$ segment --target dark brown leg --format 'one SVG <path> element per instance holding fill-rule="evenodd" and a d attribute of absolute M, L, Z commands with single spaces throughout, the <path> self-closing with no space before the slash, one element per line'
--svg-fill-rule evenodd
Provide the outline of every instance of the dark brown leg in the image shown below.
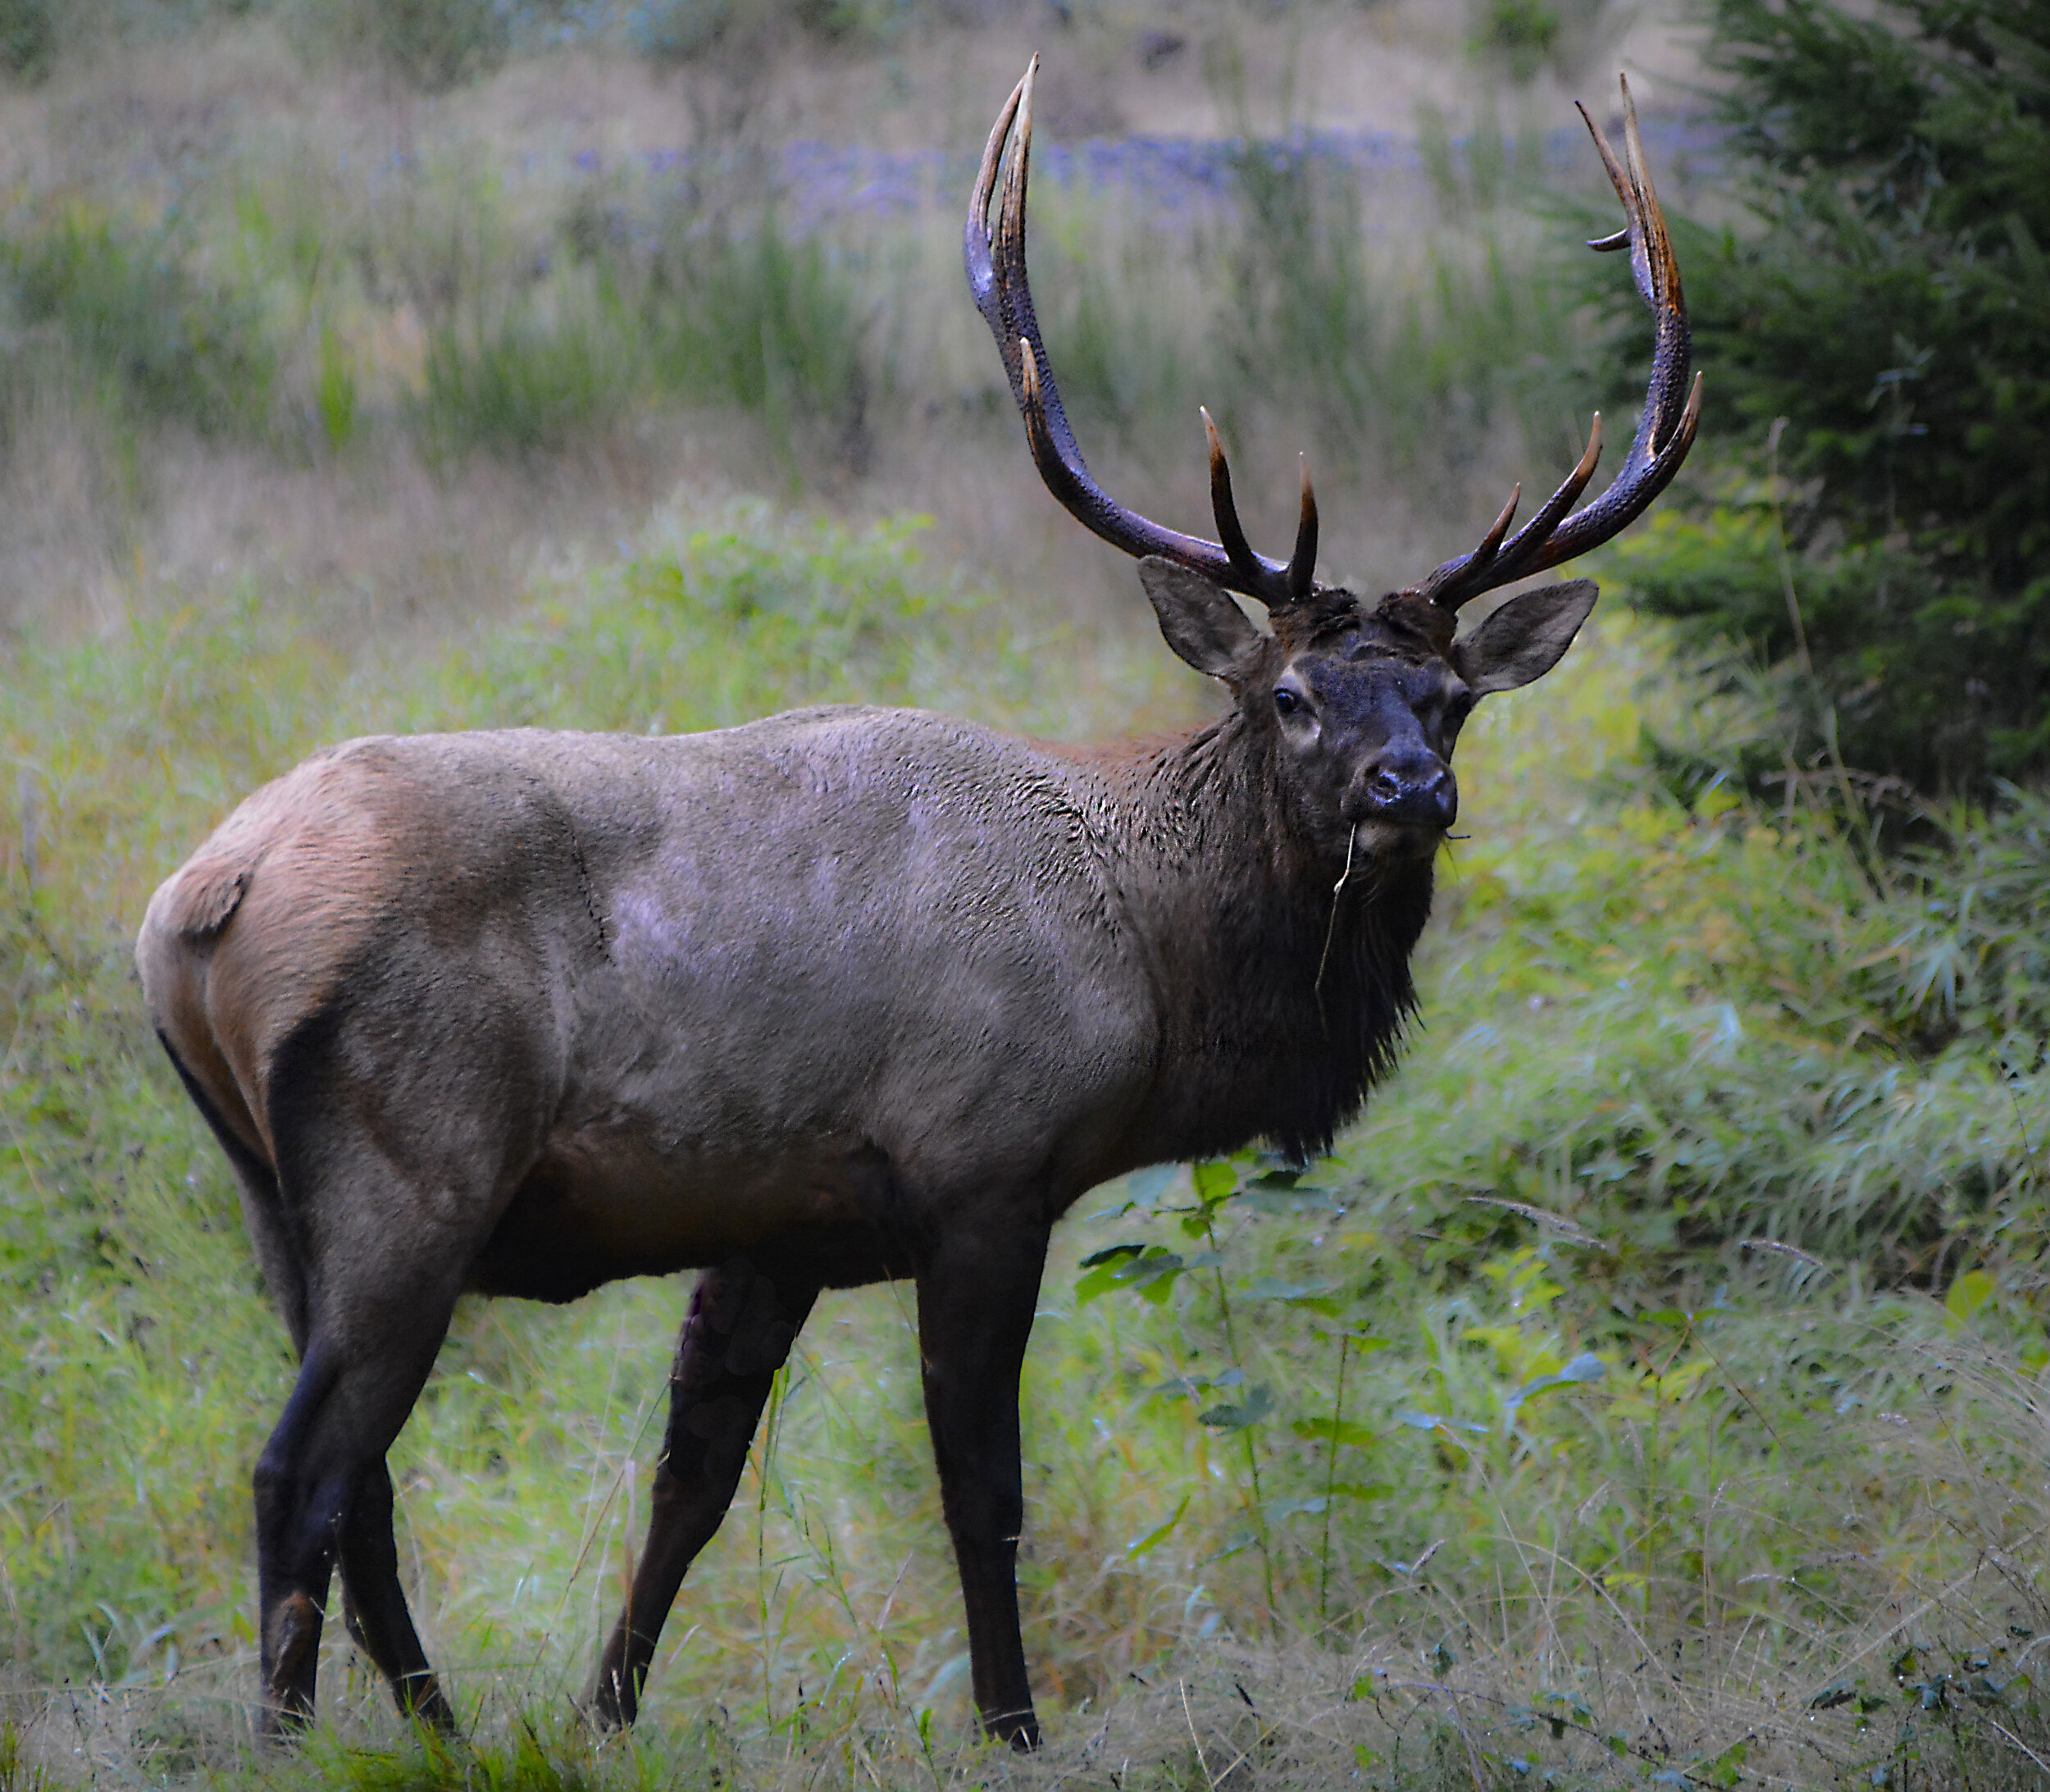
<path fill-rule="evenodd" d="M 306 1357 L 285 1409 L 257 1462 L 253 1480 L 259 1579 L 260 1657 L 264 1705 L 259 1728 L 271 1737 L 303 1730 L 312 1717 L 316 1667 L 337 1529 L 348 1490 L 347 1465 L 323 1462 L 308 1485 L 302 1465 L 335 1381 L 332 1354 L 316 1347 Z"/>
<path fill-rule="evenodd" d="M 298 1382 L 254 1471 L 265 1734 L 275 1736 L 301 1730 L 312 1718 L 319 1644 L 330 1583 L 339 1556 L 350 1580 L 367 1647 L 394 1683 L 395 1694 L 432 1721 L 441 1721 L 420 1680 L 426 1668 L 399 1588 L 385 1457 L 431 1367 L 453 1306 L 453 1293 L 415 1282 L 358 1308 L 361 1329 L 339 1338 L 316 1319 Z"/>
<path fill-rule="evenodd" d="M 922 1264 L 917 1279 L 926 1402 L 945 1516 L 959 1564 L 968 1623 L 974 1698 L 986 1733 L 1023 1751 L 1038 1748 L 1040 1740 L 1021 1638 L 1015 1571 L 1023 1513 L 1018 1403 L 1020 1372 L 1033 1317 L 1046 1241 L 1041 1233 L 1029 1238 L 965 1240 L 957 1249 L 943 1245 Z"/>
<path fill-rule="evenodd" d="M 794 1274 L 768 1271 L 738 1259 L 703 1274 L 695 1288 L 672 1370 L 668 1431 L 654 1476 L 649 1534 L 625 1606 L 601 1659 L 590 1704 L 595 1720 L 609 1728 L 630 1725 L 664 1622 L 690 1562 L 715 1534 L 726 1515 L 745 1466 L 749 1445 L 774 1380 L 817 1297 L 817 1282 Z"/>
<path fill-rule="evenodd" d="M 400 1712 L 449 1735 L 456 1732 L 455 1717 L 425 1656 L 402 1589 L 394 1532 L 394 1498 L 388 1468 L 381 1460 L 361 1475 L 340 1531 L 339 1559 L 343 1585 L 344 1616 L 351 1635 L 388 1679 Z"/>

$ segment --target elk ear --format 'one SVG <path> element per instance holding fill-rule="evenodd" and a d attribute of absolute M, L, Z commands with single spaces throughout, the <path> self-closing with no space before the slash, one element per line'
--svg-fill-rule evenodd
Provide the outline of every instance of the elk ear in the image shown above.
<path fill-rule="evenodd" d="M 1249 673 L 1264 642 L 1260 632 L 1222 587 L 1164 558 L 1150 555 L 1139 563 L 1139 574 L 1168 643 L 1183 660 L 1205 674 L 1234 682 Z"/>
<path fill-rule="evenodd" d="M 1598 591 L 1595 581 L 1583 578 L 1518 595 L 1500 606 L 1470 635 L 1456 642 L 1450 654 L 1453 668 L 1475 696 L 1524 686 L 1549 672 L 1561 659 L 1594 605 Z"/>

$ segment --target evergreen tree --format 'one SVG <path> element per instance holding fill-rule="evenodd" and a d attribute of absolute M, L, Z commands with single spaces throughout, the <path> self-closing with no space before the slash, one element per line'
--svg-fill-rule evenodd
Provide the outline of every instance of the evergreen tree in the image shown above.
<path fill-rule="evenodd" d="M 1704 431 L 1721 444 L 1724 491 L 1749 488 L 1708 518 L 1656 530 L 1630 559 L 1637 600 L 1685 622 L 1697 638 L 1734 637 L 1787 674 L 1790 722 L 1802 755 L 1901 777 L 1925 791 L 1983 792 L 1993 780 L 2050 771 L 2050 0 L 1915 0 L 1856 15 L 1824 0 L 1711 0 L 1711 62 L 1729 80 L 1717 104 L 1751 219 L 1719 233 L 1679 221 L 1674 227 L 1711 406 Z"/>

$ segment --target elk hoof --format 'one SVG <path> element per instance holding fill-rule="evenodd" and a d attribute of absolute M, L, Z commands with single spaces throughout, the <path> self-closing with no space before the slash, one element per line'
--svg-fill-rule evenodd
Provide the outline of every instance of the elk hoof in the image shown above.
<path fill-rule="evenodd" d="M 991 1740 L 1008 1744 L 1014 1751 L 1021 1753 L 1037 1753 L 1041 1745 L 1041 1735 L 1035 1713 L 1029 1707 L 1025 1711 L 1002 1714 L 985 1720 L 985 1730 Z"/>
<path fill-rule="evenodd" d="M 303 1590 L 286 1596 L 273 1610 L 266 1628 L 263 1653 L 268 1664 L 264 1686 L 266 1705 L 262 1733 L 274 1740 L 286 1740 L 304 1730 L 313 1716 L 310 1689 L 305 1682 L 321 1627 L 321 1610 Z"/>

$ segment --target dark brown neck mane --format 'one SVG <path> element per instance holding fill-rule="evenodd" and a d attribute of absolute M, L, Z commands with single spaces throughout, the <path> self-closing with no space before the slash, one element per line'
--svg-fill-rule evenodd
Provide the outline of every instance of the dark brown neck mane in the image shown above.
<path fill-rule="evenodd" d="M 1429 913 L 1433 877 L 1430 859 L 1329 860 L 1290 813 L 1273 736 L 1236 711 L 1185 737 L 1090 753 L 1095 768 L 1113 783 L 1132 833 L 1123 881 L 1128 903 L 1145 934 L 1163 1019 L 1161 1074 L 1138 1143 L 1148 1160 L 1191 1160 L 1223 1154 L 1262 1138 L 1297 1158 L 1321 1153 L 1393 1065 L 1415 998 L 1409 960 Z"/>

